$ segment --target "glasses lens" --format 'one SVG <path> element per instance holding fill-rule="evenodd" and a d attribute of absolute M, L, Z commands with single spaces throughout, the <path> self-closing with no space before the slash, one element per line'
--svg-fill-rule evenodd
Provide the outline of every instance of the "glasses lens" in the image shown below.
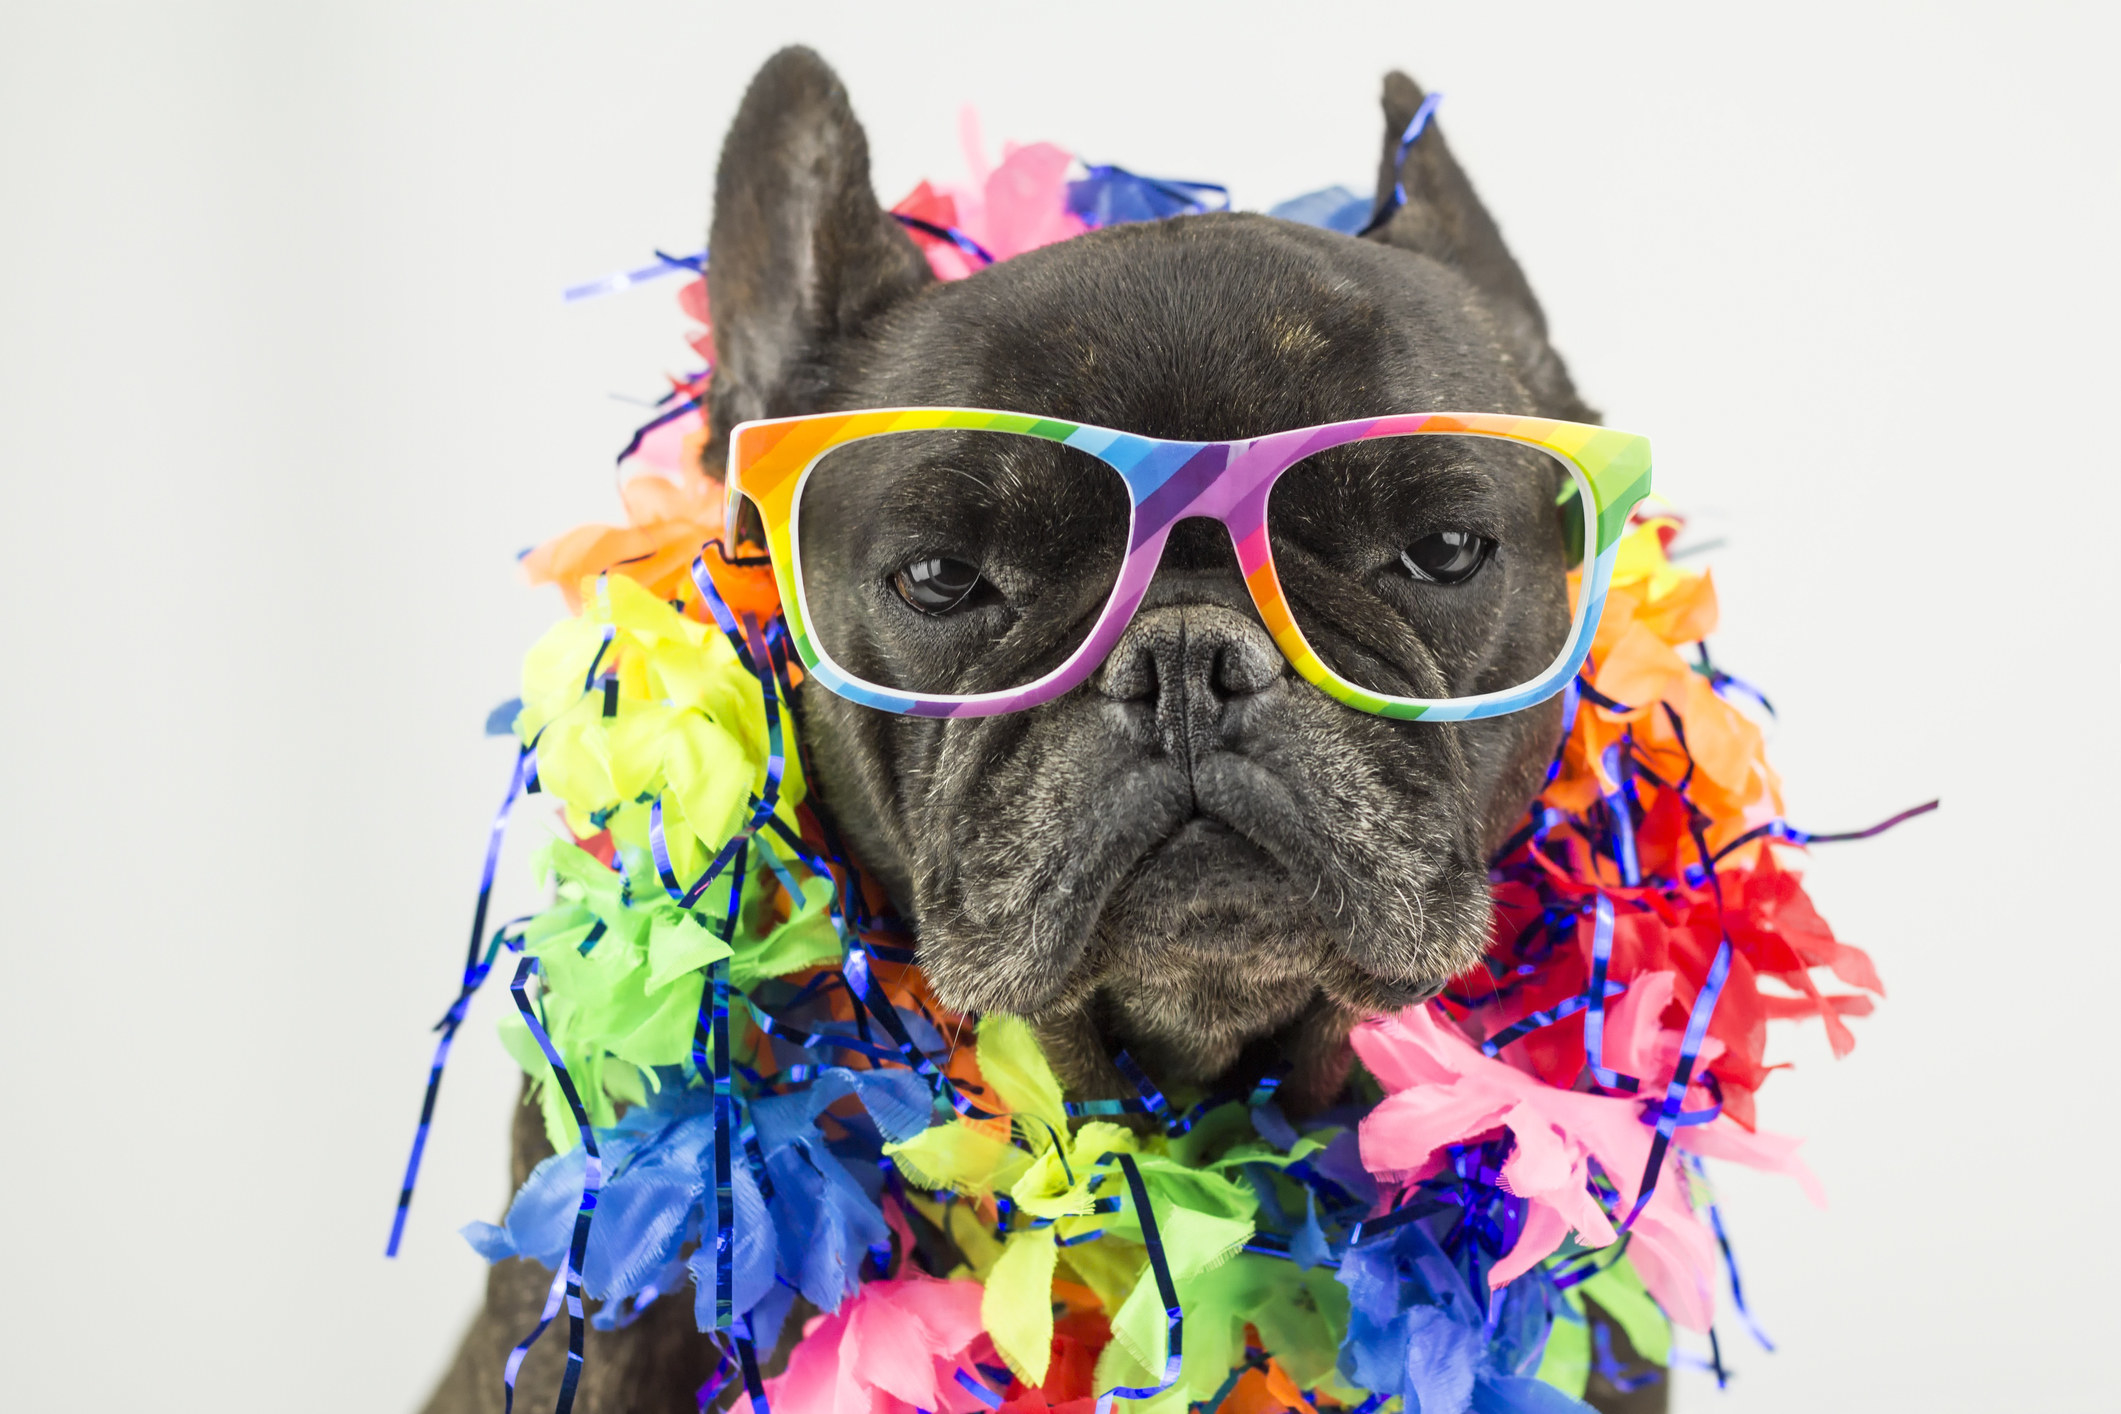
<path fill-rule="evenodd" d="M 1315 454 L 1285 471 L 1270 494 L 1267 525 L 1275 567 L 1297 629 L 1328 667 L 1359 687 L 1387 696 L 1444 699 L 1515 689 L 1541 676 L 1568 642 L 1571 620 L 1564 573 L 1582 547 L 1568 544 L 1556 494 L 1570 477 L 1565 464 L 1538 449 L 1497 439 L 1447 433 L 1372 439 Z"/>
<path fill-rule="evenodd" d="M 881 434 L 833 449 L 812 468 L 797 498 L 795 533 L 805 607 L 817 645 L 844 671 L 870 684 L 923 695 L 952 696 L 1022 689 L 1059 667 L 1086 641 L 1117 580 L 1128 544 L 1131 499 L 1119 473 L 1086 453 L 1042 438 L 995 431 L 919 430 Z"/>

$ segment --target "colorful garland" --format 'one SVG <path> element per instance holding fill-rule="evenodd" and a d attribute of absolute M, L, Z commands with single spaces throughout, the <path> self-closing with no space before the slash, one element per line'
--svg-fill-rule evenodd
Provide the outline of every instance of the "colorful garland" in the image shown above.
<path fill-rule="evenodd" d="M 570 1405 L 587 1323 L 610 1328 L 692 1283 L 696 1320 L 726 1354 L 701 1403 L 739 1377 L 757 1414 L 1028 1414 L 1136 1399 L 1152 1410 L 1377 1409 L 1394 1398 L 1423 1414 L 1574 1409 L 1594 1367 L 1625 1387 L 1670 1360 L 1670 1325 L 1712 1333 L 1722 1228 L 1701 1167 L 1711 1157 L 1794 1174 L 1817 1196 L 1792 1142 L 1753 1129 L 1766 1020 L 1817 1016 L 1840 1054 L 1880 985 L 1864 953 L 1835 941 L 1790 871 L 1778 784 L 1739 698 L 1765 699 L 1712 666 L 1702 642 L 1717 617 L 1712 579 L 1668 559 L 1675 518 L 1640 517 L 1624 543 L 1591 664 L 1566 696 L 1567 738 L 1542 795 L 1495 865 L 1495 943 L 1485 963 L 1431 1004 L 1356 1029 L 1371 1102 L 1293 1125 L 1274 1104 L 1272 1078 L 1250 1094 L 1162 1095 L 1142 1077 L 1138 1101 L 1070 1104 L 1022 1022 L 953 1015 L 927 990 L 906 937 L 808 800 L 789 708 L 801 692 L 769 570 L 720 543 L 721 485 L 700 469 L 702 372 L 627 449 L 655 470 L 622 486 L 629 525 L 576 529 L 525 558 L 532 579 L 559 584 L 573 612 L 529 652 L 520 703 L 496 717 L 522 744 L 488 854 L 461 995 L 446 1016 L 390 1245 L 397 1248 L 446 1053 L 472 996 L 503 951 L 518 954 L 504 1041 L 533 1081 L 553 1147 L 499 1223 L 464 1230 L 486 1258 L 532 1257 L 556 1273 L 543 1319 L 507 1363 L 510 1398 L 524 1353 L 565 1306 L 572 1354 L 560 1406 Z M 1220 189 L 1100 168 L 1069 185 L 1065 152 L 1021 147 L 967 191 L 916 190 L 899 211 L 943 278 L 1110 221 L 1203 209 Z M 555 902 L 488 935 L 484 921 L 504 822 L 519 792 L 555 798 L 567 829 L 537 853 Z M 816 1309 L 782 1375 L 759 1377 L 798 1294 Z M 1587 1298 L 1624 1330 L 1645 1367 L 1623 1372 L 1586 1317 Z M 1347 223 L 1349 202 L 1323 192 L 1290 205 Z M 611 288 L 700 260 L 659 256 L 659 265 L 587 289 Z M 691 282 L 680 304 L 706 325 L 705 283 Z M 1819 968 L 1859 991 L 1822 992 Z"/>

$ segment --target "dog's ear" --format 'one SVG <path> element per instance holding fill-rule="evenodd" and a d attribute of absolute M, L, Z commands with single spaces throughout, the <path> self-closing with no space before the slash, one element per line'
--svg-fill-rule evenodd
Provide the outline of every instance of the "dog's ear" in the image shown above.
<path fill-rule="evenodd" d="M 917 246 L 881 207 L 871 187 L 867 141 L 839 79 L 814 51 L 790 46 L 771 57 L 751 82 L 723 146 L 717 173 L 707 276 L 718 364 L 712 384 L 711 417 L 715 443 L 722 443 L 731 425 L 749 419 L 813 411 L 823 386 L 826 354 L 835 342 L 854 335 L 886 308 L 934 279 Z"/>
<path fill-rule="evenodd" d="M 1521 377 L 1544 415 L 1591 422 L 1597 417 L 1578 396 L 1562 360 L 1549 345 L 1543 311 L 1495 223 L 1450 152 L 1441 129 L 1433 118 L 1401 160 L 1402 139 L 1426 95 L 1408 75 L 1394 70 L 1385 77 L 1382 100 L 1385 124 L 1379 184 L 1368 238 L 1430 257 L 1460 274 L 1484 295 Z"/>

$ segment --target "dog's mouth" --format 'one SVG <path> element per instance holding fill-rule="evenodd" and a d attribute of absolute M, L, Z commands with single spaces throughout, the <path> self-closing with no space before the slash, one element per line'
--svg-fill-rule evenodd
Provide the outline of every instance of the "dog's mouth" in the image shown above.
<path fill-rule="evenodd" d="M 1205 771 L 1169 771 L 1171 788 L 1137 839 L 1141 847 L 1135 857 L 1112 859 L 1114 885 L 1107 905 L 1120 910 L 1151 897 L 1164 909 L 1242 894 L 1285 894 L 1302 861 L 1288 849 L 1278 818 L 1299 795 L 1257 763 L 1234 759 Z"/>
<path fill-rule="evenodd" d="M 1336 939 L 1352 961 L 1357 960 L 1365 925 L 1385 922 L 1365 905 L 1381 860 L 1353 861 L 1333 835 L 1330 813 L 1301 780 L 1292 783 L 1260 763 L 1233 755 L 1198 762 L 1191 778 L 1190 804 L 1180 806 L 1131 861 L 1118 861 L 1113 886 L 1093 927 L 1108 937 L 1143 928 L 1169 945 L 1184 939 L 1222 951 L 1240 940 L 1180 924 L 1181 919 L 1233 921 L 1264 910 L 1312 914 L 1315 926 Z M 1434 872 L 1417 852 L 1395 856 L 1396 892 L 1421 894 L 1432 884 Z M 1279 930 L 1247 928 L 1244 945 L 1256 946 Z"/>
<path fill-rule="evenodd" d="M 1129 872 L 1131 876 L 1153 871 L 1183 877 L 1233 871 L 1255 874 L 1268 869 L 1279 871 L 1279 866 L 1270 853 L 1229 822 L 1197 808 L 1192 815 L 1178 823 L 1163 839 L 1146 851 Z"/>
<path fill-rule="evenodd" d="M 1295 893 L 1290 872 L 1276 852 L 1231 821 L 1201 809 L 1178 822 L 1120 872 L 1092 929 L 1111 939 L 1149 935 L 1165 946 L 1191 952 L 1202 945 L 1223 952 L 1235 945 L 1259 946 L 1259 933 L 1244 924 L 1260 911 L 1287 909 Z M 1184 919 L 1199 923 L 1212 917 L 1242 930 L 1234 938 L 1217 929 L 1181 926 Z"/>
<path fill-rule="evenodd" d="M 1464 943 L 1466 904 L 1485 898 L 1476 881 L 1468 880 L 1447 836 L 1427 827 L 1418 803 L 1389 830 L 1380 823 L 1360 830 L 1347 827 L 1350 802 L 1337 801 L 1323 781 L 1301 774 L 1292 779 L 1272 766 L 1235 753 L 1217 753 L 1193 763 L 1190 807 L 1121 873 L 1097 929 L 1109 938 L 1147 923 L 1149 933 L 1184 952 L 1203 948 L 1224 954 L 1234 945 L 1273 951 L 1331 952 L 1362 974 L 1394 988 L 1430 989 L 1470 961 Z M 1234 937 L 1221 926 L 1247 918 L 1256 920 Z M 1259 926 L 1257 918 L 1279 913 L 1282 926 Z M 1309 926 L 1292 926 L 1299 915 L 1310 918 Z"/>

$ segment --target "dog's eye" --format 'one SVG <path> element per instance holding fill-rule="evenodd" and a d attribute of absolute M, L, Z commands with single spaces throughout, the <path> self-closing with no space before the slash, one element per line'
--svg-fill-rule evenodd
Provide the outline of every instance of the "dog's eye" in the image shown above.
<path fill-rule="evenodd" d="M 1482 567 L 1494 550 L 1494 542 L 1466 531 L 1443 531 L 1424 536 L 1405 549 L 1401 556 L 1402 563 L 1414 578 L 1420 581 L 1453 586 L 1469 579 Z"/>
<path fill-rule="evenodd" d="M 944 615 L 963 607 L 984 583 L 977 567 L 961 560 L 937 557 L 916 561 L 897 571 L 893 582 L 898 593 L 914 609 L 928 615 Z"/>

